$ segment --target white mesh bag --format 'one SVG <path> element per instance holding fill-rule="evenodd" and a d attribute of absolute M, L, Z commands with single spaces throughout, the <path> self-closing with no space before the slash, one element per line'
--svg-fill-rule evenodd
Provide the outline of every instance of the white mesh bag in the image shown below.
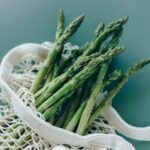
<path fill-rule="evenodd" d="M 52 43 L 47 42 L 41 45 L 39 44 L 30 43 L 21 45 L 16 47 L 9 51 L 7 55 L 3 59 L 1 63 L 0 74 L 0 83 L 2 90 L 0 99 L 3 100 L 3 106 L 0 107 L 1 114 L 0 123 L 0 148 L 3 149 L 7 148 L 12 149 L 17 149 L 17 148 L 30 150 L 32 149 L 39 150 L 43 149 L 64 150 L 70 149 L 77 150 L 134 150 L 134 147 L 128 142 L 120 136 L 116 135 L 115 130 L 131 138 L 138 140 L 143 140 L 147 141 L 150 140 L 150 127 L 140 128 L 134 127 L 126 123 L 118 114 L 112 106 L 108 107 L 101 117 L 100 117 L 87 129 L 85 137 L 51 125 L 50 123 L 45 122 L 43 117 L 37 112 L 34 106 L 34 99 L 31 92 L 28 90 L 31 84 L 35 77 L 34 71 L 39 69 L 42 65 L 42 61 L 46 56 L 48 52 L 52 47 Z M 73 46 L 68 43 L 64 47 L 70 51 L 77 48 L 77 46 Z M 17 69 L 14 68 L 15 65 Z"/>

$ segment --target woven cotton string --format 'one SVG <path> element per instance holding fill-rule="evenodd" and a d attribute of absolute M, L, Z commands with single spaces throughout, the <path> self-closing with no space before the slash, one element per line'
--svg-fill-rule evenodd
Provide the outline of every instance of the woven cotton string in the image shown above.
<path fill-rule="evenodd" d="M 58 141 L 54 141 L 48 142 L 44 139 L 42 138 L 38 135 L 32 130 L 16 115 L 9 99 L 5 95 L 1 90 L 0 93 L 0 116 L 1 114 L 0 121 L 0 149 L 6 149 L 4 148 L 13 149 L 40 150 L 47 149 L 51 150 L 53 148 L 57 145 L 61 145 Z M 37 116 L 41 117 L 44 122 L 44 119 L 41 114 L 39 114 L 36 110 L 34 103 L 34 99 L 32 94 L 29 90 L 30 87 L 34 79 L 37 72 L 42 66 L 41 58 L 35 55 L 28 55 L 27 53 L 27 55 L 23 57 L 20 63 L 15 65 L 13 69 L 11 77 L 7 82 L 14 92 L 19 96 L 26 106 L 30 107 L 34 112 Z M 87 128 L 86 134 L 95 133 L 106 133 L 104 134 L 110 133 L 115 134 L 115 131 L 113 127 L 109 125 L 106 119 L 102 117 L 99 117 L 98 119 L 94 121 L 92 125 Z M 64 145 L 70 149 L 77 150 L 94 150 L 95 145 L 90 145 L 86 147 L 83 147 L 79 145 Z M 72 51 L 78 49 L 78 47 L 76 46 L 71 46 L 71 44 L 67 44 L 64 49 L 65 49 L 65 52 L 64 59 L 67 59 Z M 103 145 L 98 146 L 104 149 L 102 150 L 111 150 L 111 148 L 104 145 Z M 47 42 L 43 44 L 46 46 L 51 47 L 53 43 L 47 43 Z"/>

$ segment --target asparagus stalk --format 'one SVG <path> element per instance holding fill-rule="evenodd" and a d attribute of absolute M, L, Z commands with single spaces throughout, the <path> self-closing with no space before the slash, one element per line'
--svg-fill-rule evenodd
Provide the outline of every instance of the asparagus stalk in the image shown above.
<path fill-rule="evenodd" d="M 113 50 L 109 50 L 108 52 L 101 56 L 96 59 L 92 60 L 85 68 L 76 75 L 67 83 L 59 90 L 54 94 L 50 97 L 37 108 L 37 111 L 42 113 L 48 108 L 56 102 L 65 95 L 71 93 L 82 86 L 85 81 L 96 71 L 100 64 L 107 60 L 116 55 L 124 50 L 124 47 L 118 47 Z"/>
<path fill-rule="evenodd" d="M 51 70 L 51 71 L 48 72 L 47 78 L 45 84 L 46 85 L 51 82 L 53 78 L 53 75 L 54 65 Z M 44 80 L 44 79 L 43 78 L 43 80 Z"/>
<path fill-rule="evenodd" d="M 73 35 L 81 24 L 84 18 L 84 16 L 82 15 L 78 17 L 70 23 L 70 25 L 66 28 L 61 36 L 55 43 L 52 49 L 49 53 L 47 59 L 45 60 L 43 68 L 39 71 L 32 85 L 31 90 L 33 94 L 35 93 L 41 88 L 42 84 L 42 83 L 44 79 L 47 74 L 47 72 L 50 72 L 56 59 L 58 55 L 62 49 L 63 45 L 67 42 L 71 35 Z"/>
<path fill-rule="evenodd" d="M 89 124 L 91 124 L 96 118 L 100 116 L 103 111 L 108 107 L 114 98 L 118 93 L 120 90 L 124 85 L 124 84 L 128 82 L 129 78 L 133 75 L 138 71 L 148 64 L 150 63 L 150 58 L 146 58 L 148 59 L 145 59 L 133 65 L 122 75 L 122 79 L 121 80 L 112 90 L 106 97 L 105 99 L 94 111 L 89 121 Z"/>
<path fill-rule="evenodd" d="M 62 34 L 64 29 L 64 25 L 65 19 L 64 13 L 62 9 L 60 9 L 59 12 L 57 24 L 57 30 L 55 36 L 55 41 L 56 41 L 60 38 Z"/>
<path fill-rule="evenodd" d="M 86 105 L 86 101 L 83 101 L 77 111 L 74 115 L 71 120 L 67 125 L 65 129 L 71 131 L 73 131 L 77 125 L 80 119 L 80 117 L 83 112 Z"/>
<path fill-rule="evenodd" d="M 55 79 L 59 74 L 59 66 L 60 58 L 59 56 L 56 62 L 55 61 L 54 67 L 52 79 Z"/>
<path fill-rule="evenodd" d="M 97 80 L 93 88 L 92 94 L 90 96 L 89 100 L 88 100 L 85 108 L 82 115 L 81 116 L 81 117 L 78 128 L 77 129 L 77 133 L 82 135 L 84 132 L 87 126 L 87 124 L 93 109 L 97 99 L 97 97 L 99 93 L 100 90 L 101 92 L 103 85 L 103 81 L 108 68 L 108 64 L 110 62 L 108 62 L 104 64 L 103 64 L 98 76 Z"/>
<path fill-rule="evenodd" d="M 57 31 L 56 30 L 55 41 L 56 41 L 60 38 L 63 32 L 64 26 L 64 19 L 65 19 L 63 10 L 60 10 L 58 18 Z M 59 56 L 56 61 L 54 66 L 53 75 L 52 79 L 56 78 L 58 76 L 59 72 L 59 64 L 61 56 L 62 51 L 61 49 L 61 54 L 60 52 Z"/>

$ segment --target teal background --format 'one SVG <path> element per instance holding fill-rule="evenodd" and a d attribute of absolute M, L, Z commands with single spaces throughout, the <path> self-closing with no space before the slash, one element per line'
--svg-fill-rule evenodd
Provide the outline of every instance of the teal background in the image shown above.
<path fill-rule="evenodd" d="M 59 8 L 63 8 L 65 12 L 66 18 L 66 24 L 70 21 L 75 17 L 83 13 L 86 15 L 85 21 L 77 33 L 69 40 L 73 43 L 80 45 L 87 41 L 91 40 L 93 36 L 93 32 L 97 24 L 101 21 L 107 23 L 120 17 L 128 15 L 130 18 L 128 23 L 125 28 L 123 37 L 121 43 L 126 46 L 126 51 L 121 55 L 114 60 L 112 67 L 122 68 L 124 70 L 131 64 L 137 61 L 142 58 L 150 57 L 150 1 L 146 0 L 123 0 L 125 1 L 117 0 L 50 0 L 0 0 L 0 60 L 7 53 L 9 49 L 19 44 L 30 42 L 40 43 L 44 41 L 49 40 L 53 41 L 56 28 L 56 17 L 58 13 Z M 150 125 L 150 66 L 148 66 L 134 76 L 124 87 L 120 92 L 115 99 L 113 103 L 114 106 L 123 118 L 129 123 L 136 126 L 145 126 Z M 137 150 L 150 150 L 150 142 L 141 142 L 129 139 Z"/>

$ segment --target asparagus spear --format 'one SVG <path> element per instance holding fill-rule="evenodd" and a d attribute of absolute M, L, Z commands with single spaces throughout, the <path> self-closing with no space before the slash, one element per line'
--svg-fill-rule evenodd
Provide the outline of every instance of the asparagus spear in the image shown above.
<path fill-rule="evenodd" d="M 54 66 L 52 68 L 48 73 L 47 78 L 45 82 L 45 86 L 46 85 L 51 82 L 53 78 L 53 74 Z M 43 80 L 44 80 L 44 79 L 43 78 Z M 42 86 L 41 85 L 41 87 L 42 87 Z"/>
<path fill-rule="evenodd" d="M 71 131 L 75 130 L 74 129 L 77 125 L 80 119 L 80 117 L 83 112 L 86 105 L 86 101 L 83 101 L 77 111 L 74 115 L 71 120 L 67 125 L 65 129 Z"/>
<path fill-rule="evenodd" d="M 91 124 L 95 119 L 101 115 L 101 114 L 112 101 L 116 95 L 117 95 L 120 90 L 124 85 L 127 81 L 128 83 L 129 78 L 133 75 L 138 71 L 148 64 L 150 63 L 150 58 L 149 58 L 142 60 L 139 62 L 133 65 L 122 75 L 122 79 L 121 80 L 112 90 L 106 97 L 105 99 L 94 111 L 89 121 L 89 124 Z"/>
<path fill-rule="evenodd" d="M 60 9 L 59 12 L 57 24 L 57 30 L 55 36 L 55 41 L 57 41 L 61 36 L 63 32 L 64 28 L 64 24 L 65 20 L 64 22 L 65 18 L 64 13 L 62 9 Z"/>
<path fill-rule="evenodd" d="M 97 97 L 99 93 L 102 89 L 103 85 L 103 81 L 108 68 L 108 64 L 110 62 L 108 62 L 104 64 L 103 64 L 98 76 L 97 80 L 93 88 L 92 94 L 91 94 L 89 99 L 88 100 L 85 108 L 81 116 L 81 117 L 78 128 L 77 129 L 77 133 L 82 135 L 84 132 L 87 126 L 88 121 L 92 112 L 92 111 L 97 99 Z"/>
<path fill-rule="evenodd" d="M 32 85 L 31 90 L 33 94 L 35 93 L 41 88 L 42 84 L 42 83 L 44 79 L 47 74 L 47 72 L 50 72 L 56 59 L 58 55 L 62 49 L 63 45 L 67 42 L 71 35 L 73 35 L 81 24 L 84 18 L 84 16 L 82 15 L 78 17 L 70 23 L 70 25 L 66 28 L 61 36 L 55 43 L 52 49 L 49 53 L 47 59 L 45 60 L 43 68 L 39 71 Z"/>
<path fill-rule="evenodd" d="M 59 99 L 65 95 L 68 95 L 66 94 L 71 93 L 80 87 L 86 80 L 87 79 L 96 71 L 100 64 L 107 60 L 111 57 L 116 55 L 124 50 L 124 47 L 118 47 L 113 50 L 109 50 L 108 52 L 101 56 L 96 59 L 92 60 L 87 66 L 88 67 L 86 67 L 76 75 L 67 83 L 59 90 L 54 94 L 50 97 L 37 108 L 37 112 L 38 111 L 42 113 L 49 107 L 59 100 Z"/>
<path fill-rule="evenodd" d="M 58 18 L 57 31 L 56 30 L 55 41 L 56 41 L 60 38 L 63 32 L 64 26 L 64 14 L 63 10 L 60 10 Z M 61 56 L 62 50 L 61 51 L 61 52 L 56 60 L 55 65 L 54 63 L 54 68 L 53 72 L 52 79 L 54 79 L 58 76 L 59 72 L 59 64 Z"/>
<path fill-rule="evenodd" d="M 59 74 L 59 66 L 60 58 L 62 57 L 58 57 L 57 61 L 55 62 L 54 67 L 52 79 L 55 79 Z"/>

